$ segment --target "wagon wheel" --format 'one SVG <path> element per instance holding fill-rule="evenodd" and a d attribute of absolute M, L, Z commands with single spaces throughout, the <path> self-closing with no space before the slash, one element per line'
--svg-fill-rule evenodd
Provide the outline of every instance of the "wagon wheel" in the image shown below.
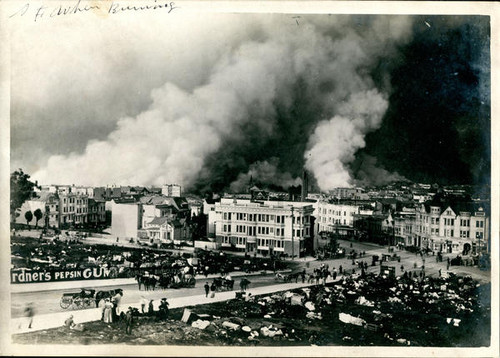
<path fill-rule="evenodd" d="M 83 308 L 84 304 L 83 300 L 79 297 L 78 297 L 73 300 L 74 305 L 79 309 Z"/>
<path fill-rule="evenodd" d="M 84 298 L 83 302 L 83 306 L 86 307 L 90 307 L 92 304 L 93 302 L 94 301 L 89 298 Z"/>
<path fill-rule="evenodd" d="M 69 308 L 72 303 L 72 298 L 68 297 L 62 297 L 60 301 L 60 304 L 61 308 L 65 309 Z"/>

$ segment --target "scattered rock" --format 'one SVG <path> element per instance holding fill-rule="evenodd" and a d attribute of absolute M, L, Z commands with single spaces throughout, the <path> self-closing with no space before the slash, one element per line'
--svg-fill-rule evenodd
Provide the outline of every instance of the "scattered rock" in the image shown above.
<path fill-rule="evenodd" d="M 191 325 L 192 327 L 197 328 L 202 330 L 206 328 L 210 325 L 210 321 L 208 321 L 197 319 L 199 320 L 194 321 Z"/>
<path fill-rule="evenodd" d="M 239 325 L 228 321 L 224 321 L 222 324 L 222 326 L 235 331 L 240 329 L 242 327 Z"/>
<path fill-rule="evenodd" d="M 315 311 L 315 305 L 311 302 L 309 301 L 304 304 L 304 306 L 310 311 Z"/>

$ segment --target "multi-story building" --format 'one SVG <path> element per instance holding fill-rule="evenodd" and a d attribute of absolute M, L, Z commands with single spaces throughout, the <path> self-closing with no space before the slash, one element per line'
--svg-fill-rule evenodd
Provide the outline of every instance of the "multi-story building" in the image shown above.
<path fill-rule="evenodd" d="M 87 222 L 90 224 L 98 225 L 103 224 L 107 221 L 106 220 L 105 201 L 101 200 L 97 200 L 90 198 L 88 200 L 88 217 Z"/>
<path fill-rule="evenodd" d="M 60 203 L 58 195 L 53 193 L 51 193 L 46 196 L 46 200 L 45 207 L 46 205 L 45 216 L 45 226 L 53 228 L 60 228 Z"/>
<path fill-rule="evenodd" d="M 319 233 L 324 231 L 331 232 L 346 231 L 341 235 L 349 235 L 352 231 L 354 220 L 354 215 L 360 213 L 361 204 L 357 204 L 353 202 L 339 202 L 335 203 L 320 201 L 317 206 L 315 214 L 316 220 L 316 232 Z"/>
<path fill-rule="evenodd" d="M 93 187 L 81 186 L 71 186 L 70 188 L 70 192 L 75 194 L 84 195 L 88 196 L 90 198 L 94 198 L 94 189 Z"/>
<path fill-rule="evenodd" d="M 142 226 L 145 226 L 149 222 L 156 217 L 167 217 L 181 219 L 190 217 L 191 212 L 188 201 L 183 197 L 168 197 L 161 195 L 150 195 L 139 198 L 139 200 L 142 205 Z"/>
<path fill-rule="evenodd" d="M 416 216 L 415 209 L 409 209 L 405 208 L 401 211 L 398 211 L 393 213 L 389 213 L 388 217 L 385 222 L 384 229 L 387 232 L 388 236 L 392 236 L 391 242 L 395 245 L 398 245 L 402 247 L 413 246 L 413 236 L 415 228 L 415 218 Z"/>
<path fill-rule="evenodd" d="M 460 254 L 478 253 L 482 251 L 489 251 L 489 216 L 487 212 L 487 205 L 483 202 L 465 202 L 451 203 L 433 201 L 421 205 L 416 212 L 415 231 L 413 242 L 413 246 L 419 247 L 437 252 L 455 253 Z"/>
<path fill-rule="evenodd" d="M 177 184 L 167 184 L 162 187 L 162 195 L 170 197 L 180 197 L 181 195 L 181 186 Z"/>
<path fill-rule="evenodd" d="M 84 195 L 75 194 L 70 192 L 69 194 L 63 193 L 59 194 L 60 222 L 63 227 L 67 224 L 83 224 L 87 223 L 88 205 L 88 197 Z"/>
<path fill-rule="evenodd" d="M 189 228 L 185 219 L 178 220 L 167 217 L 157 217 L 145 224 L 145 226 L 139 230 L 139 236 L 147 238 L 149 244 L 155 244 L 170 243 L 179 244 L 188 241 L 190 238 Z"/>
<path fill-rule="evenodd" d="M 302 202 L 279 202 L 275 201 L 255 202 L 248 200 L 223 198 L 220 202 L 215 204 L 215 225 L 216 241 L 222 249 L 231 247 L 239 251 L 251 254 L 257 253 L 262 254 L 284 254 L 290 256 L 305 256 L 306 242 L 311 240 L 313 234 L 312 221 L 313 208 L 310 203 Z"/>
<path fill-rule="evenodd" d="M 369 214 L 362 213 L 358 214 L 354 214 L 353 224 L 355 231 L 355 235 L 359 238 L 364 241 L 368 241 L 373 242 L 384 245 L 390 244 L 392 240 L 391 235 L 388 235 L 387 228 L 387 223 L 388 215 L 384 214 L 374 213 L 373 212 Z"/>
<path fill-rule="evenodd" d="M 332 196 L 338 199 L 363 200 L 365 200 L 369 198 L 367 194 L 365 194 L 365 190 L 362 188 L 336 188 L 332 190 L 331 189 L 330 193 Z"/>

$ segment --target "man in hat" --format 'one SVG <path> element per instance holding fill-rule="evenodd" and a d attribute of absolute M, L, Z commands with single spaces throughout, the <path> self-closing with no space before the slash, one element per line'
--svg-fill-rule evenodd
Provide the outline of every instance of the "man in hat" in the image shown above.
<path fill-rule="evenodd" d="M 167 298 L 162 298 L 161 301 L 159 308 L 159 318 L 164 320 L 167 318 L 168 314 L 168 309 L 169 303 L 167 302 Z"/>
<path fill-rule="evenodd" d="M 210 287 L 207 281 L 204 286 L 205 291 L 206 295 L 207 298 L 210 290 Z"/>
<path fill-rule="evenodd" d="M 133 318 L 132 307 L 129 306 L 127 311 L 125 315 L 126 327 L 126 332 L 127 334 L 131 334 L 133 323 Z"/>

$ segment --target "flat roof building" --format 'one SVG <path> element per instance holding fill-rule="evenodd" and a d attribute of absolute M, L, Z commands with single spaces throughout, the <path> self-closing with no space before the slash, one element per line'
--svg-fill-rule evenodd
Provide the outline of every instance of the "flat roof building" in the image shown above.
<path fill-rule="evenodd" d="M 312 221 L 313 207 L 311 203 L 301 202 L 268 201 L 258 202 L 253 202 L 249 200 L 223 198 L 220 202 L 215 204 L 215 233 L 217 245 L 224 249 L 231 249 L 251 254 L 257 254 L 267 255 L 273 254 L 299 257 L 305 255 L 306 248 L 313 235 Z"/>

